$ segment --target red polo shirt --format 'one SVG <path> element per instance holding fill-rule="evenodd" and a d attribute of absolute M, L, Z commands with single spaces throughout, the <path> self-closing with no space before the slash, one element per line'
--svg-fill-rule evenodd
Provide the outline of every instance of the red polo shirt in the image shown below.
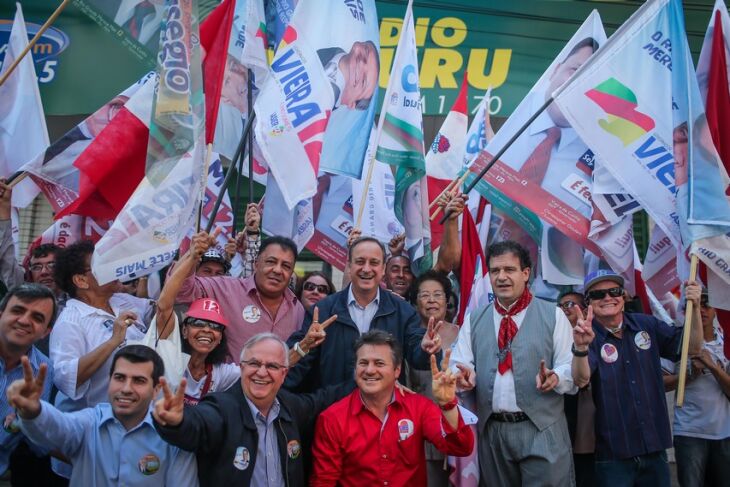
<path fill-rule="evenodd" d="M 473 433 L 460 416 L 457 431 L 444 420 L 440 408 L 429 399 L 419 394 L 402 395 L 397 389 L 383 423 L 368 410 L 362 401 L 358 390 L 334 404 L 318 417 L 313 448 L 314 464 L 311 486 L 327 486 L 340 485 L 344 487 L 355 486 L 419 486 L 427 484 L 424 448 L 424 440 L 428 440 L 444 453 L 457 456 L 465 456 L 471 453 L 474 442 Z"/>

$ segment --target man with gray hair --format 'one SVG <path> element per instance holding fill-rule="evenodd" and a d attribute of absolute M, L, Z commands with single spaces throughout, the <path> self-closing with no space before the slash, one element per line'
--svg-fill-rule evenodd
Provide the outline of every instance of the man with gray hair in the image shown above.
<path fill-rule="evenodd" d="M 311 394 L 293 394 L 281 389 L 289 368 L 288 347 L 279 337 L 271 333 L 260 333 L 250 338 L 244 345 L 240 354 L 241 387 L 232 387 L 224 392 L 208 394 L 196 407 L 184 406 L 184 380 L 174 395 L 162 378 L 164 397 L 156 402 L 153 414 L 156 428 L 164 440 L 185 450 L 197 452 L 200 486 L 235 485 L 281 486 L 306 486 L 305 467 L 302 439 L 310 437 L 316 416 L 331 404 L 348 394 L 355 388 L 352 381 Z"/>

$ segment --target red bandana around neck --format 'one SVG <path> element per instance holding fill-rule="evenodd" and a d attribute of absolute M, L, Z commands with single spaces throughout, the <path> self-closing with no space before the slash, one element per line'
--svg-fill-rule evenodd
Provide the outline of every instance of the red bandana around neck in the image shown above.
<path fill-rule="evenodd" d="M 502 317 L 500 324 L 498 336 L 499 358 L 498 368 L 500 375 L 504 375 L 508 370 L 512 369 L 512 364 L 511 343 L 518 331 L 517 325 L 512 317 L 527 308 L 531 301 L 532 295 L 528 288 L 526 287 L 518 300 L 508 310 L 501 305 L 498 299 L 495 299 L 495 309 Z"/>

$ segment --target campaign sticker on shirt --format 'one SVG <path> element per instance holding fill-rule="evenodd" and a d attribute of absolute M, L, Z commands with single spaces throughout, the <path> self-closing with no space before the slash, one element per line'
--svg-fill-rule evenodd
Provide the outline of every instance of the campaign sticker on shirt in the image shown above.
<path fill-rule="evenodd" d="M 290 440 L 287 445 L 287 453 L 290 459 L 294 460 L 298 458 L 301 452 L 301 443 L 297 440 Z"/>
<path fill-rule="evenodd" d="M 261 316 L 261 311 L 257 306 L 253 305 L 247 305 L 243 310 L 242 315 L 244 320 L 249 323 L 254 323 L 258 322 Z"/>
<path fill-rule="evenodd" d="M 618 358 L 618 351 L 616 347 L 609 343 L 607 343 L 602 346 L 601 351 L 601 356 L 605 363 L 614 363 Z"/>
<path fill-rule="evenodd" d="M 647 331 L 641 331 L 635 335 L 634 341 L 637 347 L 643 350 L 648 350 L 651 346 L 651 338 Z"/>
<path fill-rule="evenodd" d="M 244 447 L 240 446 L 236 449 L 236 452 L 234 457 L 233 464 L 235 468 L 241 470 L 245 470 L 249 466 L 250 460 L 250 455 L 248 449 Z"/>
<path fill-rule="evenodd" d="M 156 473 L 160 468 L 160 461 L 158 457 L 154 454 L 149 453 L 145 455 L 139 460 L 138 465 L 140 472 L 145 475 L 152 475 Z"/>
<path fill-rule="evenodd" d="M 409 419 L 402 419 L 398 421 L 398 429 L 400 441 L 403 441 L 413 435 L 414 431 L 414 426 L 413 422 Z"/>

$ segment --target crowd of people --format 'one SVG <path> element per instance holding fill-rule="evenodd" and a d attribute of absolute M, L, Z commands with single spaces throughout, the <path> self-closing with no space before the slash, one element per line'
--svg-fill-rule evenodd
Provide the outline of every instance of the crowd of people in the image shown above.
<path fill-rule="evenodd" d="M 217 235 L 199 232 L 167 272 L 159 296 L 150 296 L 145 277 L 134 283 L 98 283 L 92 268 L 93 243 L 81 241 L 67 246 L 41 245 L 32 250 L 25 269 L 17 263 L 10 233 L 10 189 L 3 182 L 0 186 L 0 277 L 8 290 L 0 302 L 0 373 L 6 393 L 0 399 L 4 421 L 0 439 L 0 471 L 8 471 L 12 485 L 185 485 L 449 486 L 448 457 L 476 457 L 481 486 L 670 486 L 667 450 L 674 445 L 681 486 L 726 485 L 730 467 L 730 366 L 723 352 L 723 338 L 705 291 L 698 282 L 686 282 L 682 293 L 693 306 L 689 336 L 690 367 L 684 407 L 671 414 L 664 393 L 676 387 L 683 328 L 645 313 L 628 312 L 624 277 L 604 268 L 588 273 L 581 289 L 562 292 L 556 303 L 534 296 L 529 287 L 535 268 L 528 250 L 510 239 L 491 244 L 485 252 L 494 302 L 474 309 L 458 324 L 455 286 L 474 276 L 460 275 L 459 214 L 466 208 L 463 194 L 446 194 L 440 202 L 449 216 L 435 269 L 414 276 L 400 237 L 386 245 L 355 230 L 350 237 L 343 285 L 337 290 L 329 275 L 318 271 L 296 276 L 297 246 L 281 235 L 261 238 L 261 220 L 256 204 L 247 208 L 244 230 L 221 252 L 215 249 Z M 245 263 L 241 275 L 230 275 L 230 259 L 238 252 Z"/>

